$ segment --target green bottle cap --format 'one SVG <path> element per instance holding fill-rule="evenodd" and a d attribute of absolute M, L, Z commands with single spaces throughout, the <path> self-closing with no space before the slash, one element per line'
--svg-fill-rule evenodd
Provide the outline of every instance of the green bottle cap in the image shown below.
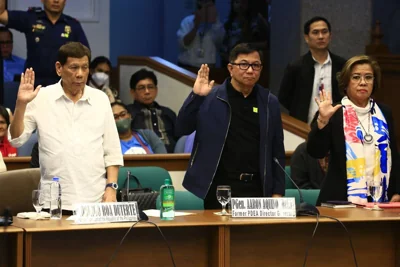
<path fill-rule="evenodd" d="M 172 183 L 171 179 L 167 178 L 166 178 L 164 182 L 165 185 L 172 185 Z"/>

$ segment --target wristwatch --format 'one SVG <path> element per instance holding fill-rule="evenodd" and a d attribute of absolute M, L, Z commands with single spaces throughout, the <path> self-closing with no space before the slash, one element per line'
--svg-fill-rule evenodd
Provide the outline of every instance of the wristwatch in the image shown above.
<path fill-rule="evenodd" d="M 118 184 L 116 183 L 108 183 L 107 185 L 106 183 L 106 188 L 109 187 L 110 187 L 116 190 L 118 189 Z"/>

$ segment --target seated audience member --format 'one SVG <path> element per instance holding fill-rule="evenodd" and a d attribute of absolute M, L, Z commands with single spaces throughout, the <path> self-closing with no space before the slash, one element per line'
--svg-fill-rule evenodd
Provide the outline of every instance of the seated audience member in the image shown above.
<path fill-rule="evenodd" d="M 292 156 L 290 161 L 291 165 L 291 176 L 298 187 L 302 189 L 320 189 L 321 184 L 326 174 L 328 166 L 328 157 L 324 157 L 323 159 L 316 159 L 310 156 L 307 152 L 307 145 L 305 141 L 297 147 Z"/>
<path fill-rule="evenodd" d="M 2 106 L 0 106 L 0 150 L 3 157 L 13 157 L 17 156 L 17 149 L 12 146 L 11 145 L 8 139 L 8 127 L 10 124 L 10 115 L 6 108 Z"/>
<path fill-rule="evenodd" d="M 109 85 L 110 75 L 112 67 L 111 63 L 109 59 L 103 56 L 99 56 L 92 60 L 89 67 L 90 71 L 89 79 L 88 81 L 88 85 L 94 88 L 102 90 L 108 97 L 111 103 L 115 102 L 118 95 L 117 91 L 111 89 Z"/>
<path fill-rule="evenodd" d="M 153 131 L 145 129 L 132 130 L 131 126 L 132 124 L 132 119 L 131 115 L 124 104 L 117 102 L 111 104 L 120 140 L 122 154 L 163 154 L 167 153 L 166 149 L 163 143 L 157 135 Z"/>
<path fill-rule="evenodd" d="M 14 82 L 14 75 L 20 75 L 24 70 L 25 60 L 17 56 L 12 54 L 13 48 L 13 34 L 8 28 L 4 27 L 0 27 L 0 38 L 1 54 L 3 59 L 4 77 L 4 82 Z"/>
<path fill-rule="evenodd" d="M 131 94 L 134 101 L 134 103 L 127 106 L 128 110 L 132 117 L 133 122 L 132 125 L 133 129 L 148 129 L 154 131 L 157 135 L 164 143 L 168 153 L 173 153 L 177 139 L 178 139 L 175 135 L 176 113 L 167 107 L 161 106 L 154 100 L 156 99 L 158 90 L 157 83 L 157 79 L 154 72 L 142 69 L 132 75 L 130 81 Z"/>
<path fill-rule="evenodd" d="M 322 90 L 319 97 L 314 100 L 318 106 L 318 111 L 313 120 L 307 143 L 307 150 L 310 155 L 316 158 L 322 158 L 330 151 L 329 167 L 327 174 L 321 186 L 321 190 L 317 204 L 331 200 L 348 201 L 359 204 L 365 204 L 370 200 L 368 185 L 377 183 L 382 185 L 382 191 L 378 202 L 400 202 L 400 165 L 393 118 L 390 108 L 380 103 L 376 103 L 372 96 L 381 86 L 381 72 L 378 63 L 366 55 L 351 57 L 344 65 L 342 71 L 337 75 L 340 92 L 345 94 L 339 104 L 332 105 L 331 93 Z"/>
<path fill-rule="evenodd" d="M 217 57 L 218 50 L 224 36 L 224 29 L 223 24 L 219 21 L 217 11 L 215 4 L 215 0 L 197 0 L 197 11 L 193 14 L 188 16 L 183 19 L 177 34 L 180 49 L 178 57 L 178 65 L 185 67 L 195 67 L 197 68 L 206 63 L 210 66 L 215 66 Z"/>

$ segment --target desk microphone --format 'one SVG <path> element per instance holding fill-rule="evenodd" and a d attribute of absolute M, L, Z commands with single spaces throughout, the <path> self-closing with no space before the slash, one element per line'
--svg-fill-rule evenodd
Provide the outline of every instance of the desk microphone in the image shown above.
<path fill-rule="evenodd" d="M 290 180 L 296 188 L 298 190 L 300 199 L 300 203 L 297 207 L 296 205 L 296 215 L 299 216 L 316 215 L 318 214 L 319 216 L 319 212 L 318 209 L 314 206 L 305 202 L 301 191 L 300 189 L 294 181 L 282 166 L 279 162 L 275 156 L 273 159 L 275 162 Z"/>

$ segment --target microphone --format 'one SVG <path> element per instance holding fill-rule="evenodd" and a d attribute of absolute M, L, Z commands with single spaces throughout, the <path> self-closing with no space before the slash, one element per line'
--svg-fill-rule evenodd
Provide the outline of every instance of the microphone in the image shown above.
<path fill-rule="evenodd" d="M 299 216 L 315 215 L 319 215 L 319 213 L 318 209 L 314 206 L 310 204 L 305 202 L 301 191 L 300 189 L 294 181 L 282 166 L 276 157 L 272 158 L 275 162 L 290 180 L 296 188 L 298 190 L 300 199 L 300 203 L 297 207 L 296 205 L 296 215 Z"/>
<path fill-rule="evenodd" d="M 149 219 L 147 215 L 145 214 L 143 210 L 139 210 L 138 208 L 139 212 L 139 221 L 148 221 Z"/>
<path fill-rule="evenodd" d="M 0 217 L 0 226 L 7 226 L 12 224 L 13 223 L 13 219 L 12 214 L 10 208 L 6 207 L 8 208 L 5 208 L 3 215 L 3 217 Z"/>

